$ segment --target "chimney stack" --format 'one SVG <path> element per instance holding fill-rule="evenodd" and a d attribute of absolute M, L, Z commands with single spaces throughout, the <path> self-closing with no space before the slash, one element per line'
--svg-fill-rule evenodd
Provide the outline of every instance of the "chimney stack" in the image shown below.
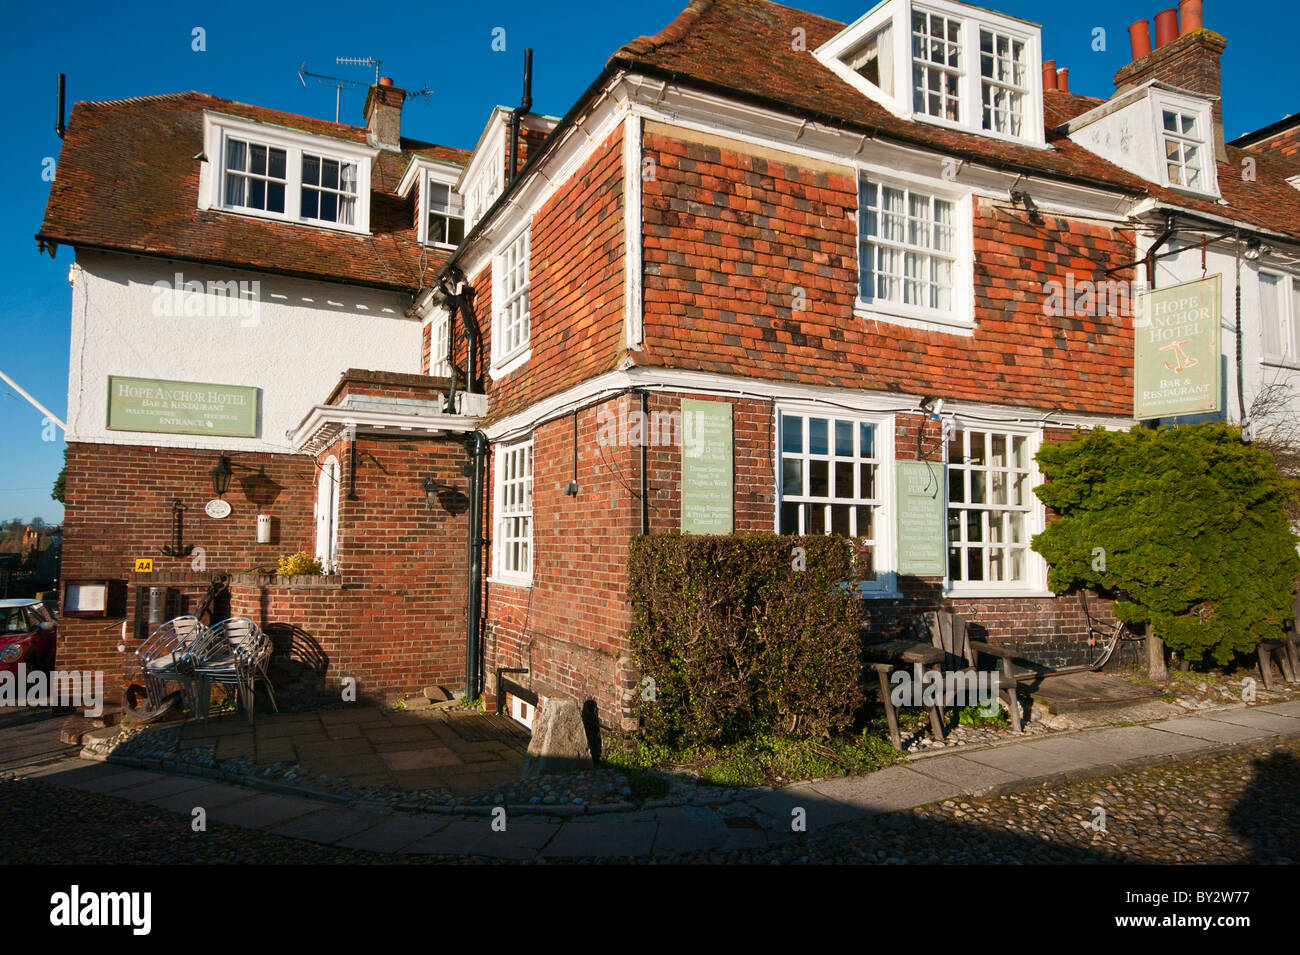
<path fill-rule="evenodd" d="M 1069 92 L 1069 84 L 1068 80 L 1069 68 L 1061 68 L 1057 70 L 1057 88 L 1063 92 Z"/>
<path fill-rule="evenodd" d="M 1212 117 L 1216 160 L 1227 161 L 1222 114 L 1221 56 L 1227 41 L 1220 35 L 1203 27 L 1202 0 L 1181 0 L 1179 9 L 1164 10 L 1156 15 L 1156 44 L 1152 50 L 1145 20 L 1135 22 L 1129 29 L 1135 59 L 1115 73 L 1114 82 L 1119 94 L 1153 80 L 1157 80 L 1182 89 L 1213 96 Z M 1179 32 L 1180 9 L 1183 29 Z"/>
<path fill-rule="evenodd" d="M 1058 81 L 1055 60 L 1043 60 L 1042 67 L 1043 86 L 1044 90 L 1052 90 L 1058 88 Z"/>
<path fill-rule="evenodd" d="M 391 77 L 380 77 L 378 84 L 369 87 L 363 110 L 368 132 L 367 139 L 371 145 L 394 150 L 400 150 L 401 114 L 406 92 L 394 86 Z"/>

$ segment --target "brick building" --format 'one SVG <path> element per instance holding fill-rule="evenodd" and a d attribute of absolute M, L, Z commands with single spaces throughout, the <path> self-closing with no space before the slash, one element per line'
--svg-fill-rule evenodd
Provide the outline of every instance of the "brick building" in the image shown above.
<path fill-rule="evenodd" d="M 236 570 L 311 544 L 335 573 L 299 587 L 240 577 L 231 608 L 288 627 L 372 693 L 470 681 L 495 703 L 508 687 L 526 702 L 562 694 L 593 704 L 605 724 L 629 726 L 627 547 L 637 533 L 839 533 L 859 540 L 872 565 L 861 595 L 869 634 L 890 637 L 910 614 L 942 604 L 964 614 L 992 640 L 1016 643 L 1045 661 L 1077 661 L 1087 653 L 1077 596 L 1052 594 L 1030 540 L 1049 518 L 1033 494 L 1036 448 L 1080 428 L 1133 426 L 1137 334 L 1151 334 L 1130 309 L 1137 282 L 1159 290 L 1218 273 L 1221 323 L 1213 416 L 1242 421 L 1265 392 L 1272 414 L 1296 415 L 1289 379 L 1300 366 L 1300 169 L 1281 129 L 1225 144 L 1219 98 L 1221 37 L 1200 25 L 1200 2 L 1184 0 L 1183 25 L 1158 17 L 1155 48 L 1134 23 L 1134 56 L 1105 100 L 1071 93 L 1034 23 L 951 0 L 887 0 L 849 26 L 800 10 L 752 0 L 694 0 L 668 27 L 621 47 L 561 119 L 496 108 L 471 154 L 400 140 L 400 89 L 373 88 L 366 130 L 291 117 L 195 95 L 77 106 L 40 240 L 77 247 L 65 577 L 122 577 L 135 556 L 184 571 L 161 555 L 174 497 L 188 510 L 186 532 L 205 548 L 207 568 Z M 259 321 L 214 364 L 205 354 L 165 375 L 145 358 L 159 332 L 124 291 L 175 271 L 177 262 L 264 283 Z M 104 378 L 133 375 L 257 388 L 261 429 L 250 437 L 164 437 L 112 430 Z M 303 221 L 320 188 L 315 165 L 277 181 L 230 141 L 282 148 L 291 171 L 322 139 L 357 147 L 333 153 L 371 193 L 330 192 L 355 204 L 350 223 Z M 125 143 L 120 168 L 101 171 L 91 159 L 135 122 L 175 141 L 164 169 L 144 174 Z M 218 520 L 202 514 L 218 451 L 235 465 L 232 515 Z M 71 629 L 64 651 L 110 666 L 118 644 L 90 622 Z M 249 209 L 254 183 L 274 181 L 303 196 L 294 210 Z M 120 208 L 89 209 L 106 175 L 124 181 Z M 82 363 L 93 342 L 117 335 L 137 345 Z M 276 544 L 256 544 L 256 515 L 275 518 Z M 211 325 L 190 327 L 187 340 L 207 349 Z M 131 202 L 159 208 L 162 214 L 131 216 Z M 281 329 L 266 313 L 294 307 Z M 175 586 L 202 586 L 187 570 Z"/>

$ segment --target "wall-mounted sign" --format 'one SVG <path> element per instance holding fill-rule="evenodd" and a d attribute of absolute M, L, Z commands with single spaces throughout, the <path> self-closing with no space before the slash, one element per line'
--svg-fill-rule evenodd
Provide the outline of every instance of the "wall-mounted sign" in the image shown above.
<path fill-rule="evenodd" d="M 896 460 L 896 522 L 899 575 L 942 578 L 946 572 L 944 466 L 938 463 Z"/>
<path fill-rule="evenodd" d="M 254 387 L 108 376 L 107 429 L 112 430 L 175 434 L 198 434 L 226 437 L 256 437 L 258 420 L 258 389 Z"/>
<path fill-rule="evenodd" d="M 135 560 L 134 570 L 138 573 L 152 573 L 152 559 L 146 558 L 140 558 Z"/>
<path fill-rule="evenodd" d="M 681 487 L 681 531 L 685 534 L 730 534 L 733 529 L 733 442 L 732 407 L 729 402 L 683 399 L 681 411 L 682 420 Z"/>
<path fill-rule="evenodd" d="M 213 499 L 206 503 L 204 510 L 208 517 L 215 519 L 223 519 L 230 515 L 232 509 L 230 503 L 220 499 Z"/>
<path fill-rule="evenodd" d="M 1134 386 L 1134 417 L 1139 420 L 1217 412 L 1220 408 L 1221 353 L 1220 328 L 1221 275 L 1214 275 L 1201 280 L 1139 293 L 1136 297 L 1134 320 L 1135 345 Z"/>

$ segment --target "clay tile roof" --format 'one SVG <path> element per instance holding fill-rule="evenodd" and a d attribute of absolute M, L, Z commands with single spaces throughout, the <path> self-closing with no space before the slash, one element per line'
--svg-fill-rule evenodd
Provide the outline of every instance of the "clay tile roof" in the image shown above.
<path fill-rule="evenodd" d="M 1066 179 L 1139 196 L 1146 194 L 1173 205 L 1300 236 L 1300 191 L 1284 180 L 1300 172 L 1300 165 L 1278 149 L 1259 153 L 1256 181 L 1241 179 L 1243 151 L 1229 146 L 1229 163 L 1219 163 L 1219 183 L 1226 204 L 1194 198 L 1158 186 L 1112 164 L 1057 132 L 1057 127 L 1101 104 L 1104 100 L 1060 91 L 1046 91 L 1044 104 L 1047 150 L 896 117 L 823 66 L 811 53 L 846 27 L 842 22 L 764 0 L 692 0 L 686 8 L 660 33 L 635 39 L 615 52 L 608 64 L 695 84 L 886 139 L 1028 174 Z M 791 42 L 795 28 L 805 29 L 806 50 L 795 51 Z"/>
<path fill-rule="evenodd" d="M 193 91 L 96 103 L 77 103 L 71 115 L 38 241 L 156 255 L 185 260 L 265 270 L 415 292 L 445 261 L 446 253 L 420 246 L 415 227 L 414 197 L 397 197 L 397 186 L 413 154 L 463 165 L 469 159 L 466 151 L 403 139 L 401 153 L 382 149 L 372 166 L 371 235 L 367 236 L 198 208 L 199 153 L 203 150 L 203 113 L 211 111 L 364 145 L 366 129 L 252 106 Z"/>

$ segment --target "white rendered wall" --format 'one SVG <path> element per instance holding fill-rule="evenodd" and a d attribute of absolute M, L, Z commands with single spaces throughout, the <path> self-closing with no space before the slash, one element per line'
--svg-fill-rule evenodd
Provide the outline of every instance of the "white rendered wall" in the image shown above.
<path fill-rule="evenodd" d="M 1290 387 L 1290 412 L 1300 418 L 1300 362 L 1289 366 L 1264 362 L 1258 263 L 1243 259 L 1241 263 L 1242 371 L 1245 410 L 1249 413 L 1255 399 L 1266 386 Z M 1234 422 L 1240 422 L 1236 385 L 1236 369 L 1235 260 L 1233 255 L 1210 248 L 1206 252 L 1205 276 L 1221 275 L 1221 331 L 1222 363 L 1221 414 L 1211 417 Z M 1163 288 L 1200 279 L 1202 275 L 1200 246 L 1196 246 L 1157 260 L 1156 287 Z M 1139 243 L 1139 258 L 1153 240 L 1144 236 Z M 1169 250 L 1167 245 L 1160 250 L 1161 254 Z M 1138 273 L 1145 275 L 1143 266 Z"/>
<path fill-rule="evenodd" d="M 410 298 L 397 293 L 142 257 L 81 251 L 73 270 L 73 283 L 67 439 L 71 441 L 245 451 L 291 451 L 286 433 L 295 428 L 313 405 L 323 403 L 345 369 L 356 368 L 419 374 L 421 361 L 420 321 L 404 317 Z M 107 430 L 107 380 L 110 375 L 248 386 L 260 388 L 257 438 L 236 438 Z M 184 282 L 258 281 L 256 306 L 239 313 L 208 295 L 198 305 L 209 314 L 162 314 L 194 300 L 188 297 L 160 306 L 157 281 L 174 286 L 179 272 Z"/>

